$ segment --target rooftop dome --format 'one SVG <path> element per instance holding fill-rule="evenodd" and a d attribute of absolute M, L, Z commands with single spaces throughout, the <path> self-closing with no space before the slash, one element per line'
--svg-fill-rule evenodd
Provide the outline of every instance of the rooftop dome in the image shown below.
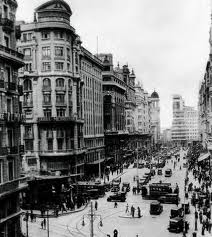
<path fill-rule="evenodd" d="M 155 91 L 151 94 L 151 98 L 159 98 L 159 96 L 157 92 Z"/>

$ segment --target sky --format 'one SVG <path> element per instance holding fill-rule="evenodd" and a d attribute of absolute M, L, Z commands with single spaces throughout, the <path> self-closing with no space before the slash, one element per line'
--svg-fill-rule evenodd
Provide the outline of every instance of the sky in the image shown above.
<path fill-rule="evenodd" d="M 97 36 L 98 38 L 98 53 L 112 53 L 114 56 L 114 66 L 116 66 L 118 61 L 120 65 L 128 63 L 129 67 L 134 69 L 136 76 L 136 80 L 142 82 L 144 89 L 151 94 L 155 89 L 160 96 L 161 116 L 161 128 L 170 127 L 172 120 L 172 94 L 181 94 L 185 100 L 185 105 L 197 107 L 198 99 L 198 90 L 200 82 L 203 78 L 206 65 L 209 53 L 209 32 L 211 21 L 210 17 L 211 11 L 210 0 L 106 0 L 66 0 L 72 9 L 71 24 L 80 36 L 84 46 L 93 53 L 97 53 Z M 17 0 L 19 6 L 17 12 L 17 20 L 32 21 L 34 9 L 46 1 L 44 0 Z"/>

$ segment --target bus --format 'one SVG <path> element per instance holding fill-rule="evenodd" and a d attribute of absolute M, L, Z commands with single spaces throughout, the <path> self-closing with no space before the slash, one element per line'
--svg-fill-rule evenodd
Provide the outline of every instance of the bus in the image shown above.
<path fill-rule="evenodd" d="M 172 170 L 170 169 L 166 169 L 165 172 L 165 177 L 171 177 L 172 175 Z"/>
<path fill-rule="evenodd" d="M 149 193 L 150 197 L 157 197 L 155 198 L 162 196 L 163 196 L 169 193 L 172 193 L 171 183 L 153 183 L 149 185 Z"/>

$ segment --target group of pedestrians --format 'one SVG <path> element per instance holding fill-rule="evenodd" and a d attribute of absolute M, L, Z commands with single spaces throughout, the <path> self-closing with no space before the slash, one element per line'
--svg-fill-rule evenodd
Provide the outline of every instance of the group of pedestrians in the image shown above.
<path fill-rule="evenodd" d="M 127 204 L 125 212 L 126 214 L 130 213 L 130 214 L 132 217 L 133 219 L 135 216 L 135 210 L 136 210 L 134 206 L 132 205 L 129 212 L 129 210 L 129 205 Z M 140 207 L 137 207 L 137 217 L 140 218 L 141 218 L 141 212 Z"/>
<path fill-rule="evenodd" d="M 211 232 L 212 225 L 211 216 L 211 188 L 210 165 L 207 160 L 201 161 L 203 162 L 198 162 L 198 158 L 200 155 L 203 148 L 202 148 L 201 144 L 197 144 L 191 147 L 190 147 L 189 151 L 187 155 L 188 161 L 188 167 L 187 176 L 185 182 L 185 189 L 186 197 L 191 196 L 191 205 L 193 205 L 195 209 L 194 217 L 195 221 L 195 230 L 196 230 L 201 228 L 201 235 L 205 235 L 205 231 L 208 231 L 208 233 L 212 233 Z M 189 182 L 188 174 L 190 173 L 193 177 L 196 182 Z"/>

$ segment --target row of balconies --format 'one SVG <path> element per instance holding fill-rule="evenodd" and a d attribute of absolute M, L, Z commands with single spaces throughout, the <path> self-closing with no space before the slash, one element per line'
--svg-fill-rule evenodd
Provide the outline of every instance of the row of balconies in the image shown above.
<path fill-rule="evenodd" d="M 9 123 L 18 122 L 24 122 L 25 120 L 25 115 L 18 113 L 0 113 L 0 120 L 1 120 L 5 121 Z"/>
<path fill-rule="evenodd" d="M 0 18 L 0 26 L 6 27 L 8 29 L 12 31 L 14 28 L 14 22 L 11 20 L 7 18 Z"/>
<path fill-rule="evenodd" d="M 77 117 L 75 116 L 67 116 L 69 117 L 63 116 L 65 117 L 39 117 L 37 121 L 38 121 L 38 123 L 54 122 L 68 122 L 73 121 L 74 123 L 77 119 Z"/>
<path fill-rule="evenodd" d="M 22 145 L 18 146 L 8 147 L 0 147 L 0 156 L 2 156 L 14 154 L 23 153 L 24 151 L 24 146 Z"/>
<path fill-rule="evenodd" d="M 55 86 L 55 90 L 58 91 L 66 91 L 66 85 L 62 86 Z M 43 86 L 42 89 L 44 91 L 51 91 L 52 90 L 51 86 Z M 69 88 L 68 86 L 68 88 L 71 92 L 72 88 Z"/>
<path fill-rule="evenodd" d="M 18 93 L 20 96 L 23 95 L 23 87 L 21 85 L 17 85 L 17 83 L 13 82 L 5 82 L 4 80 L 0 80 L 0 89 L 4 89 L 9 92 L 18 92 Z"/>
<path fill-rule="evenodd" d="M 24 59 L 24 55 L 15 50 L 12 49 L 7 47 L 0 44 L 0 51 L 2 51 L 6 53 L 19 59 L 22 60 Z"/>
<path fill-rule="evenodd" d="M 20 188 L 27 187 L 27 182 L 28 178 L 26 176 L 25 178 L 21 178 L 10 181 L 0 184 L 0 196 L 5 193 L 13 192 Z"/>

